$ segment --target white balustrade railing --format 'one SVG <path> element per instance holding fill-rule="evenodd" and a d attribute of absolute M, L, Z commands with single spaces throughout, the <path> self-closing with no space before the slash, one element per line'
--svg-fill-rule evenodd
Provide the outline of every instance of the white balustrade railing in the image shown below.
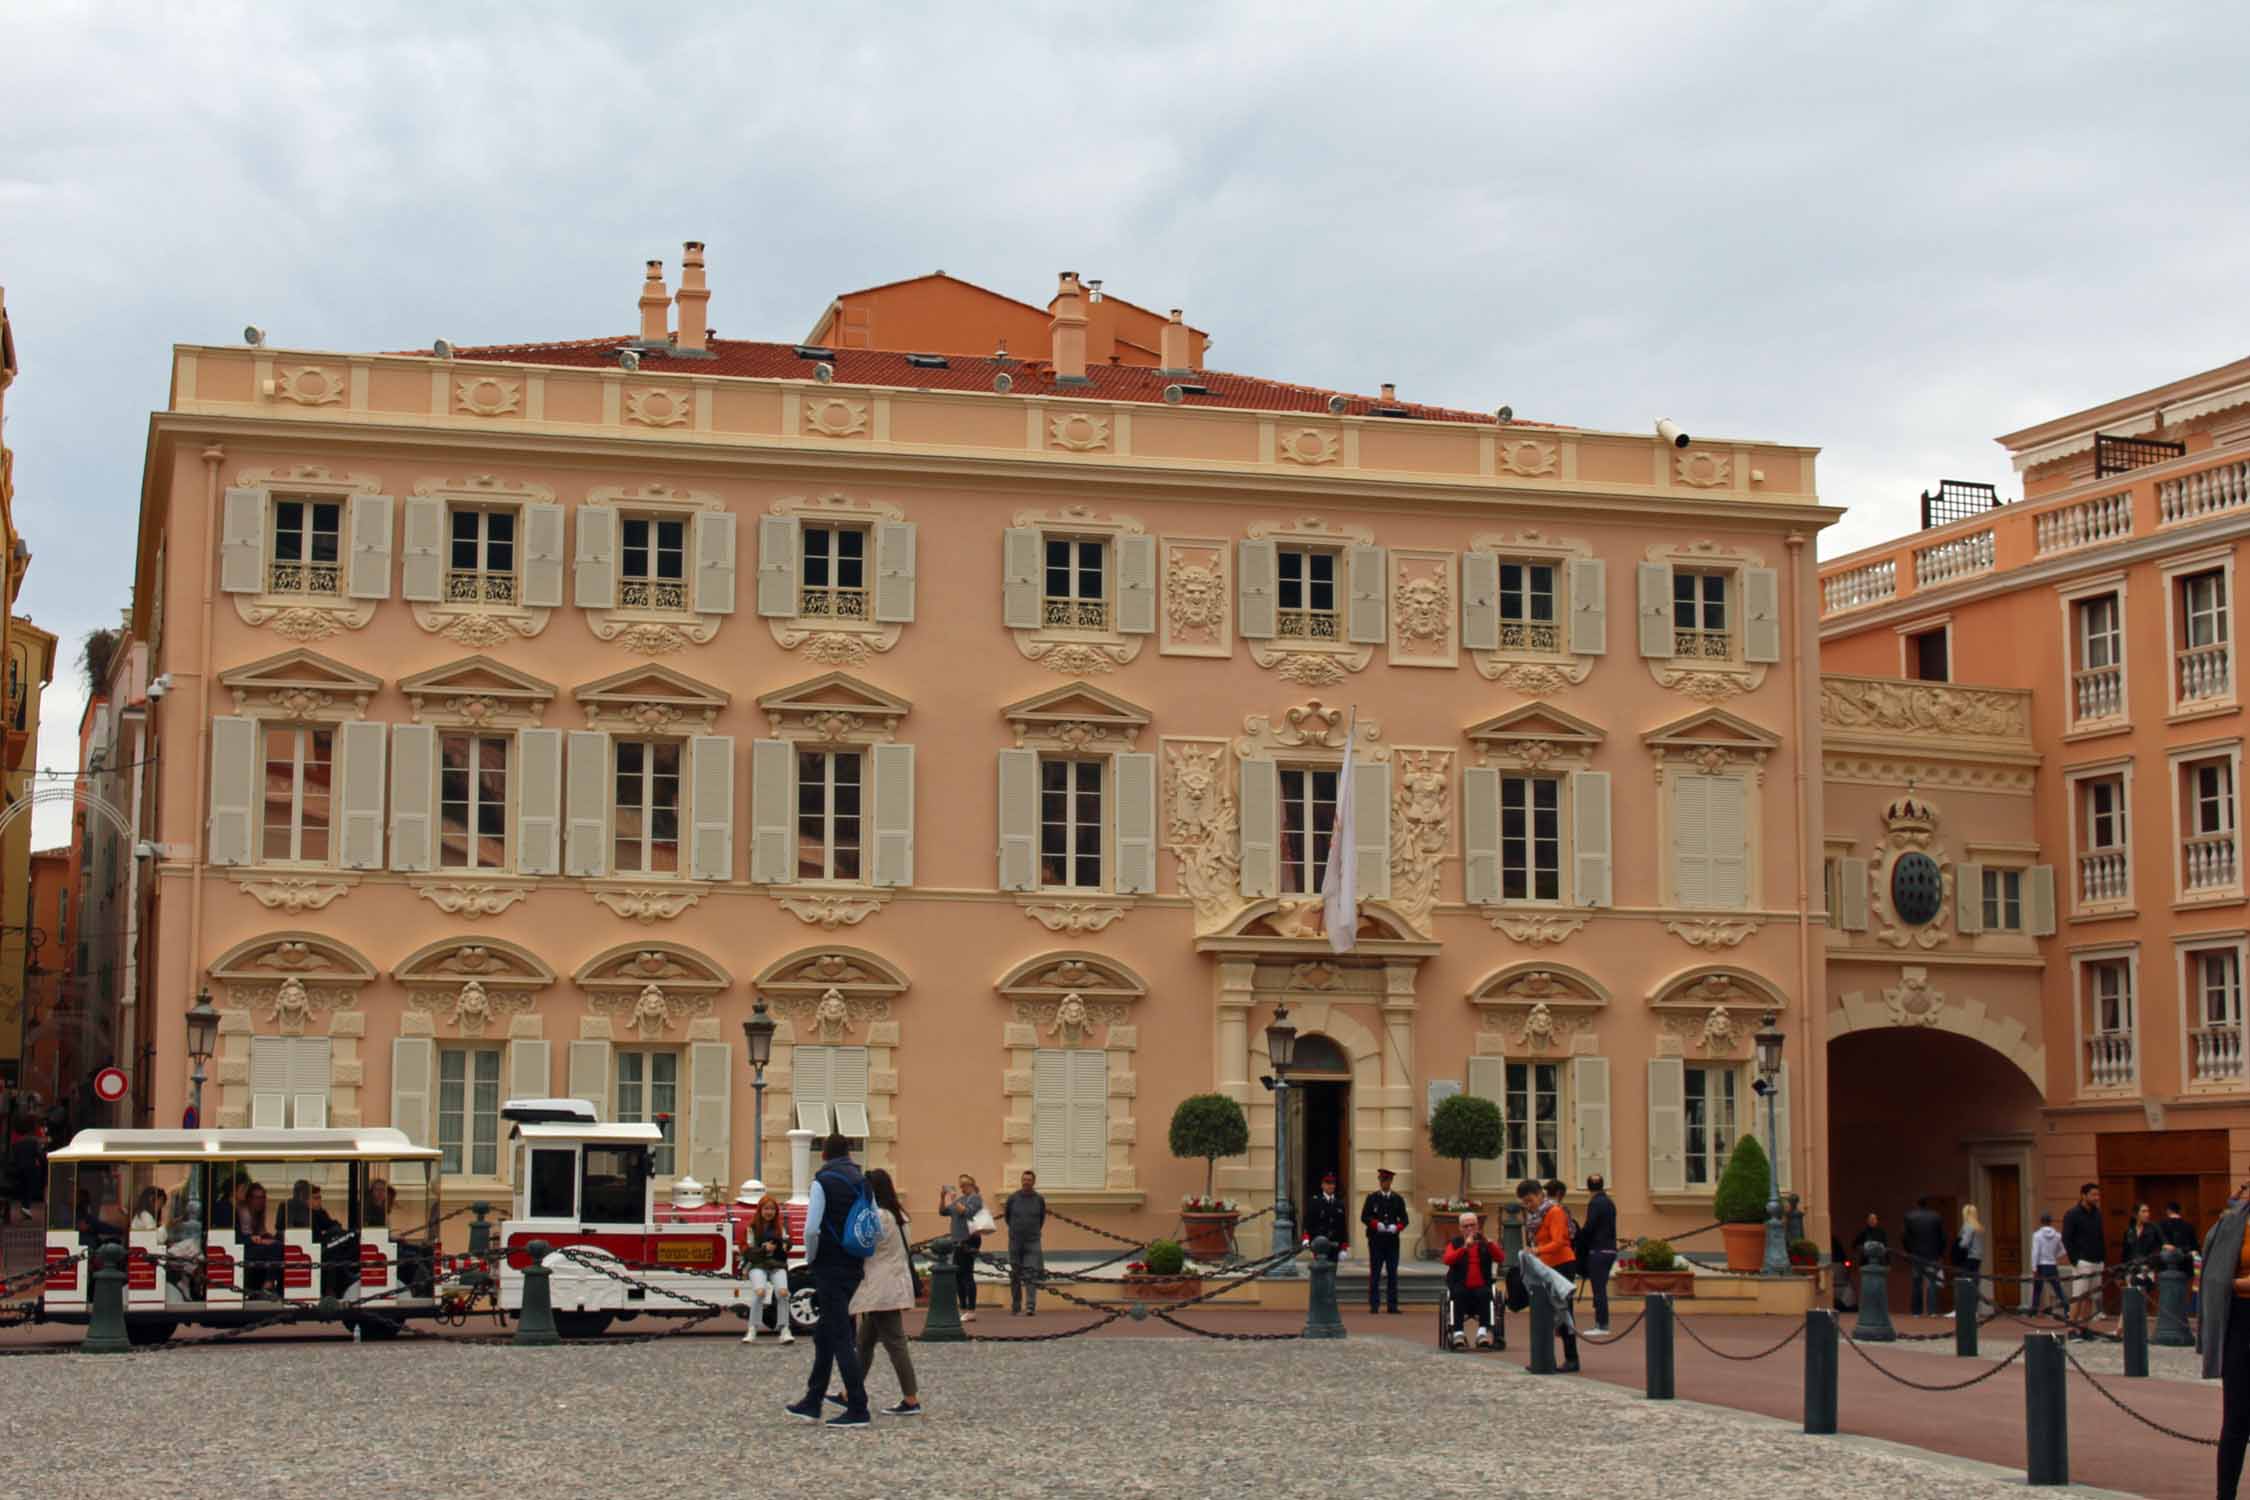
<path fill-rule="evenodd" d="M 2082 671 L 2075 674 L 2074 721 L 2080 724 L 2116 717 L 2123 713 L 2123 672 L 2121 667 L 2113 666 Z"/>
<path fill-rule="evenodd" d="M 2243 1078 L 2243 1032 L 2240 1025 L 2229 1023 L 2192 1028 L 2190 1032 L 2191 1081 L 2197 1083 L 2215 1083 L 2238 1082 Z"/>
<path fill-rule="evenodd" d="M 2237 835 L 2232 832 L 2193 835 L 2184 845 L 2185 888 L 2192 893 L 2230 888 L 2236 885 L 2238 878 Z"/>
<path fill-rule="evenodd" d="M 2250 505 L 2250 458 L 2160 482 L 2157 488 L 2160 522 L 2165 525 L 2188 521 Z"/>
<path fill-rule="evenodd" d="M 2097 1088 L 2130 1087 L 2134 1081 L 2134 1041 L 2131 1033 L 2099 1033 L 2087 1040 L 2087 1066 L 2089 1087 Z"/>
<path fill-rule="evenodd" d="M 1886 601 L 1897 596 L 1897 564 L 1895 559 L 1886 558 L 1829 577 L 1823 581 L 1824 614 L 1834 614 Z"/>
<path fill-rule="evenodd" d="M 1985 530 L 1914 550 L 1914 572 L 1917 588 L 1926 588 L 1989 571 L 1995 566 L 1995 532 Z"/>
<path fill-rule="evenodd" d="M 2127 492 L 2090 499 L 2040 514 L 2035 517 L 2036 547 L 2040 555 L 2069 550 L 2130 535 L 2132 528 L 2132 495 Z"/>
<path fill-rule="evenodd" d="M 2176 656 L 2179 702 L 2183 705 L 2227 697 L 2231 689 L 2231 668 L 2229 647 L 2224 643 L 2181 650 Z"/>
<path fill-rule="evenodd" d="M 2079 898 L 2082 905 L 2112 903 L 2124 900 L 2128 896 L 2129 885 L 2127 857 L 2123 850 L 2106 850 L 2087 853 L 2079 857 Z"/>

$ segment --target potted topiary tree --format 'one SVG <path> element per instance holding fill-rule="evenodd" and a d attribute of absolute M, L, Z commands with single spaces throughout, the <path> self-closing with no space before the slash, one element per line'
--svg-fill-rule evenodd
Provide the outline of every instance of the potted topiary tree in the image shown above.
<path fill-rule="evenodd" d="M 1498 1105 L 1491 1099 L 1469 1094 L 1456 1094 L 1442 1100 L 1429 1118 L 1429 1140 L 1435 1155 L 1460 1161 L 1458 1192 L 1452 1199 L 1432 1198 L 1424 1217 L 1425 1246 L 1434 1255 L 1456 1231 L 1454 1216 L 1463 1211 L 1481 1211 L 1482 1206 L 1469 1198 L 1470 1160 L 1498 1158 L 1504 1146 L 1503 1122 Z"/>
<path fill-rule="evenodd" d="M 1201 1278 L 1187 1273 L 1187 1250 L 1178 1242 L 1165 1239 L 1150 1242 L 1143 1260 L 1128 1263 L 1123 1283 L 1125 1295 L 1132 1300 L 1168 1301 L 1201 1295 Z"/>
<path fill-rule="evenodd" d="M 1182 1202 L 1183 1235 L 1186 1253 L 1202 1260 L 1219 1260 L 1233 1251 L 1233 1229 L 1239 1217 L 1239 1204 L 1214 1196 L 1215 1160 L 1242 1155 L 1249 1149 L 1248 1121 L 1240 1103 L 1225 1094 L 1209 1093 L 1186 1097 L 1176 1108 L 1170 1123 L 1169 1146 L 1176 1159 L 1202 1159 L 1206 1161 L 1206 1187 L 1200 1195 L 1187 1195 Z"/>
<path fill-rule="evenodd" d="M 1727 1270 L 1737 1272 L 1758 1272 L 1763 1266 L 1767 1206 L 1771 1190 L 1771 1169 L 1765 1153 L 1754 1136 L 1740 1137 L 1728 1158 L 1714 1198 L 1714 1217 L 1719 1221 L 1726 1248 Z"/>
<path fill-rule="evenodd" d="M 1628 1296 L 1664 1293 L 1679 1297 L 1693 1297 L 1693 1267 L 1681 1259 L 1669 1243 L 1661 1239 L 1645 1237 L 1637 1241 L 1620 1256 L 1611 1285 L 1617 1295 Z"/>

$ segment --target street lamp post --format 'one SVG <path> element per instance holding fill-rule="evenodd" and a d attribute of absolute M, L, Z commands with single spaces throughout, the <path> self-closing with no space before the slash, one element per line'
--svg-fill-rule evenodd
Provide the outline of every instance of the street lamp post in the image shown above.
<path fill-rule="evenodd" d="M 762 996 L 755 1002 L 752 1014 L 743 1024 L 749 1060 L 754 1072 L 754 1149 L 753 1176 L 762 1183 L 763 1121 L 764 1073 L 771 1059 L 772 1044 L 777 1025 Z"/>
<path fill-rule="evenodd" d="M 1777 1104 L 1785 1038 L 1778 1027 L 1776 1013 L 1769 1011 L 1763 1016 L 1760 1029 L 1754 1037 L 1759 1075 L 1755 1087 L 1766 1104 L 1766 1141 L 1769 1160 L 1769 1188 L 1764 1256 L 1761 1273 L 1768 1276 L 1785 1276 L 1790 1273 L 1779 1183 L 1782 1166 L 1777 1149 Z"/>
<path fill-rule="evenodd" d="M 203 1086 L 207 1080 L 206 1066 L 214 1054 L 220 1018 L 207 988 L 199 992 L 196 1002 L 186 1013 L 187 1049 L 192 1065 L 191 1080 L 191 1107 L 195 1115 L 198 1128 L 203 1128 L 202 1101 Z"/>
<path fill-rule="evenodd" d="M 1288 1085 L 1287 1072 L 1293 1062 L 1296 1028 L 1289 1023 L 1286 1004 L 1279 1006 L 1265 1033 L 1273 1072 L 1272 1085 L 1275 1101 L 1275 1190 L 1273 1251 L 1277 1255 L 1298 1250 L 1298 1237 L 1290 1186 Z"/>

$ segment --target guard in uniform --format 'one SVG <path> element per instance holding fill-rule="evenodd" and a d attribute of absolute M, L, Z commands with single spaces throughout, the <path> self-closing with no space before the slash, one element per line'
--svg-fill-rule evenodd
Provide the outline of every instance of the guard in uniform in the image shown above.
<path fill-rule="evenodd" d="M 1391 1190 L 1394 1174 L 1388 1167 L 1378 1169 L 1378 1188 L 1366 1196 L 1360 1217 L 1366 1237 L 1368 1261 L 1368 1300 L 1371 1314 L 1382 1311 L 1379 1283 L 1387 1276 L 1387 1307 L 1390 1314 L 1399 1314 L 1398 1283 L 1401 1239 L 1409 1218 L 1405 1198 Z"/>
<path fill-rule="evenodd" d="M 1329 1260 L 1340 1259 L 1347 1243 L 1347 1221 L 1344 1206 L 1336 1194 L 1337 1182 L 1336 1174 L 1331 1171 L 1324 1174 L 1321 1180 L 1321 1192 L 1306 1206 L 1301 1229 L 1308 1243 L 1315 1238 L 1325 1237 L 1330 1243 Z"/>

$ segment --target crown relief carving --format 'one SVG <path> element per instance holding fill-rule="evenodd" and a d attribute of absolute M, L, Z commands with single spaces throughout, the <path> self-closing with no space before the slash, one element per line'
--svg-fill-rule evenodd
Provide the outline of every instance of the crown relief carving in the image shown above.
<path fill-rule="evenodd" d="M 313 365 L 276 365 L 268 391 L 270 398 L 305 406 L 318 406 L 343 403 L 348 383 L 345 371 L 340 367 Z"/>
<path fill-rule="evenodd" d="M 1521 477 L 1544 477 L 1556 474 L 1558 470 L 1558 444 L 1530 439 L 1502 439 L 1495 443 L 1495 463 L 1500 472 Z"/>
<path fill-rule="evenodd" d="M 1276 456 L 1282 461 L 1308 466 L 1320 466 L 1337 461 L 1341 447 L 1340 432 L 1310 425 L 1276 433 Z"/>
<path fill-rule="evenodd" d="M 817 396 L 804 399 L 802 405 L 804 430 L 810 434 L 834 438 L 858 436 L 868 430 L 868 403 L 839 396 Z"/>
<path fill-rule="evenodd" d="M 487 418 L 518 414 L 521 410 L 523 382 L 486 374 L 459 380 L 454 383 L 454 408 L 456 412 Z"/>
<path fill-rule="evenodd" d="M 626 422 L 660 428 L 687 424 L 692 417 L 694 400 L 692 391 L 684 388 L 650 386 L 627 388 L 623 398 L 623 417 Z"/>
<path fill-rule="evenodd" d="M 1048 424 L 1050 442 L 1055 446 L 1073 452 L 1105 451 L 1110 445 L 1111 419 L 1086 412 L 1072 412 L 1067 414 L 1051 417 Z"/>

